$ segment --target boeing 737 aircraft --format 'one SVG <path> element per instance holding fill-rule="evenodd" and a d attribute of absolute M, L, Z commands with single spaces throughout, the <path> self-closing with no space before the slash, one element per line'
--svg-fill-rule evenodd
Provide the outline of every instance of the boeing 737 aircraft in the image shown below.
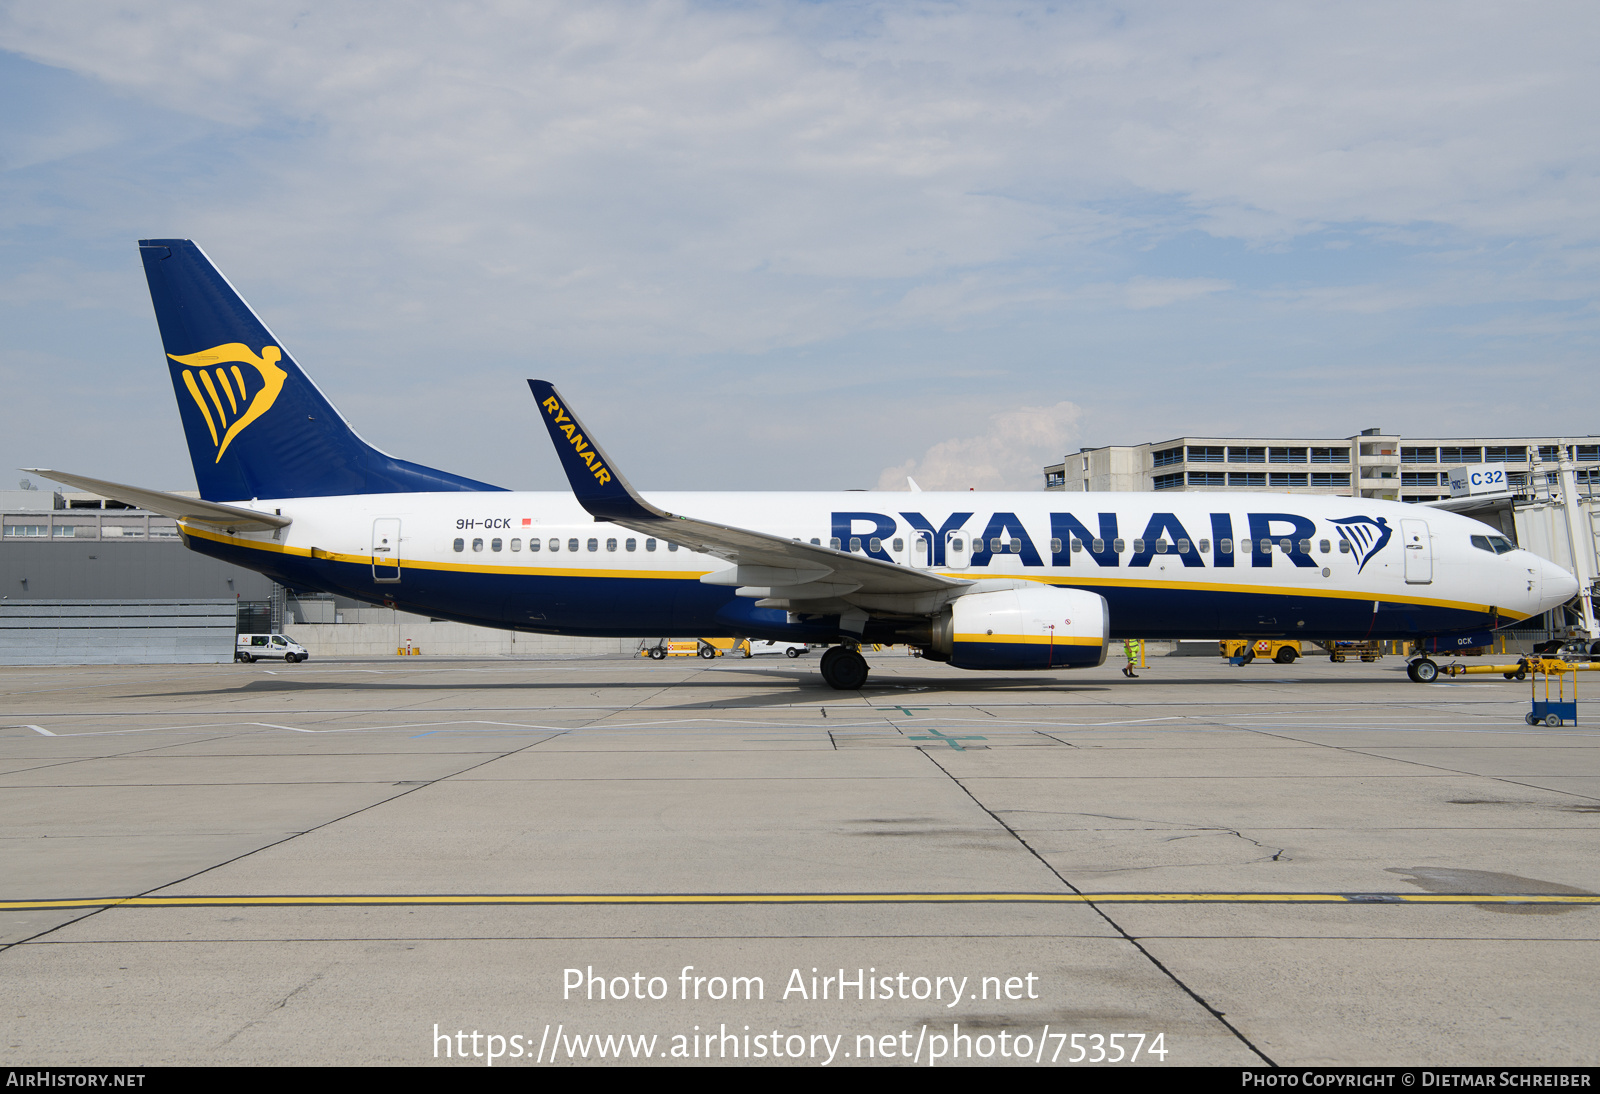
<path fill-rule="evenodd" d="M 970 670 L 1065 669 L 1103 664 L 1111 639 L 1253 637 L 1362 640 L 1449 637 L 1458 645 L 1482 644 L 1484 632 L 1564 603 L 1578 592 L 1574 576 L 1512 544 L 1492 528 L 1452 513 L 1366 499 L 1282 494 L 1010 493 L 638 493 L 551 383 L 532 379 L 529 409 L 544 421 L 572 488 L 569 494 L 515 492 L 387 455 L 362 441 L 193 241 L 141 240 L 143 261 L 202 501 L 41 468 L 39 474 L 177 518 L 187 547 L 260 572 L 293 589 L 325 591 L 428 616 L 505 629 L 565 635 L 742 637 L 829 644 L 820 672 L 832 688 L 858 689 L 869 675 L 860 642 L 907 643 L 928 658 Z M 1413 679 L 1432 679 L 1437 668 L 1425 657 L 1412 664 Z"/>

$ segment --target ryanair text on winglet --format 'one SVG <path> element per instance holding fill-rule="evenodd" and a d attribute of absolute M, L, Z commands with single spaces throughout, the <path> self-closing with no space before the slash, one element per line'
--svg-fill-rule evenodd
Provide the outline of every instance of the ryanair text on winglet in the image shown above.
<path fill-rule="evenodd" d="M 567 437 L 569 442 L 574 446 L 575 454 L 587 464 L 596 479 L 602 485 L 609 483 L 612 477 L 610 472 L 594 450 L 585 440 L 582 434 L 576 431 L 576 425 L 563 411 L 558 400 L 553 396 L 543 400 L 542 405 L 553 418 L 557 428 Z"/>

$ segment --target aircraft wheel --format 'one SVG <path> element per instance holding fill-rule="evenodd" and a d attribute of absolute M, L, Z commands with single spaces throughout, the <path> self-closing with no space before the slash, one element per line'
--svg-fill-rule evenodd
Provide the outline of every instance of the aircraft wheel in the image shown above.
<path fill-rule="evenodd" d="M 790 647 L 785 650 L 785 656 L 789 658 L 796 658 L 802 654 L 800 650 L 793 647 Z"/>
<path fill-rule="evenodd" d="M 1538 724 L 1538 719 L 1531 712 L 1525 715 L 1525 723 L 1531 726 Z"/>
<path fill-rule="evenodd" d="M 1274 657 L 1275 662 L 1281 664 L 1292 664 L 1298 656 L 1296 651 L 1287 647 L 1280 649 Z"/>
<path fill-rule="evenodd" d="M 1417 674 L 1417 662 L 1407 662 L 1406 671 L 1409 679 L 1414 682 L 1418 682 L 1419 678 Z"/>
<path fill-rule="evenodd" d="M 698 651 L 698 656 L 707 659 L 714 659 L 717 655 L 716 647 L 708 646 L 701 646 Z"/>
<path fill-rule="evenodd" d="M 1557 714 L 1547 714 L 1544 720 L 1544 724 L 1549 727 L 1558 727 L 1562 725 L 1562 720 Z"/>
<path fill-rule="evenodd" d="M 863 686 L 868 676 L 869 667 L 859 652 L 842 646 L 830 647 L 824 655 L 820 666 L 824 682 L 836 690 L 856 690 Z"/>
<path fill-rule="evenodd" d="M 1415 674 L 1412 679 L 1422 683 L 1430 683 L 1435 681 L 1440 673 L 1437 664 L 1429 659 L 1424 658 L 1413 663 Z"/>

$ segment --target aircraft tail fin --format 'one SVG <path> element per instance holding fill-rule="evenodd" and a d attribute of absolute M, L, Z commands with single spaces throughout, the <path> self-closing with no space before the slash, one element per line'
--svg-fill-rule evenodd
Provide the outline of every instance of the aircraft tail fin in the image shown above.
<path fill-rule="evenodd" d="M 211 501 L 381 493 L 497 490 L 501 488 L 392 457 L 367 444 L 353 430 L 195 243 L 179 239 L 140 240 L 140 250 L 201 497 Z"/>

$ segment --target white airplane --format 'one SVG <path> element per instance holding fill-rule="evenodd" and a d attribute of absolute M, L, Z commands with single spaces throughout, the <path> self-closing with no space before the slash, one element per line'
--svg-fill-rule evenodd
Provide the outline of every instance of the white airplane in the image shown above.
<path fill-rule="evenodd" d="M 546 381 L 527 381 L 572 486 L 571 494 L 515 492 L 388 456 L 359 438 L 199 248 L 188 240 L 144 240 L 140 246 L 202 501 L 43 468 L 30 471 L 176 518 L 187 547 L 262 573 L 290 588 L 331 592 L 428 616 L 528 632 L 587 636 L 696 635 L 829 644 L 820 673 L 834 689 L 858 689 L 869 675 L 859 642 L 907 643 L 930 659 L 969 669 L 1062 669 L 1103 664 L 1112 639 L 1253 637 L 1346 640 L 1436 640 L 1431 648 L 1486 644 L 1488 631 L 1564 603 L 1578 593 L 1573 575 L 1517 547 L 1487 525 L 1446 512 L 1366 499 L 1282 494 L 1010 493 L 638 493 L 559 393 Z M 1410 665 L 1413 679 L 1432 680 L 1438 668 L 1425 654 Z"/>

